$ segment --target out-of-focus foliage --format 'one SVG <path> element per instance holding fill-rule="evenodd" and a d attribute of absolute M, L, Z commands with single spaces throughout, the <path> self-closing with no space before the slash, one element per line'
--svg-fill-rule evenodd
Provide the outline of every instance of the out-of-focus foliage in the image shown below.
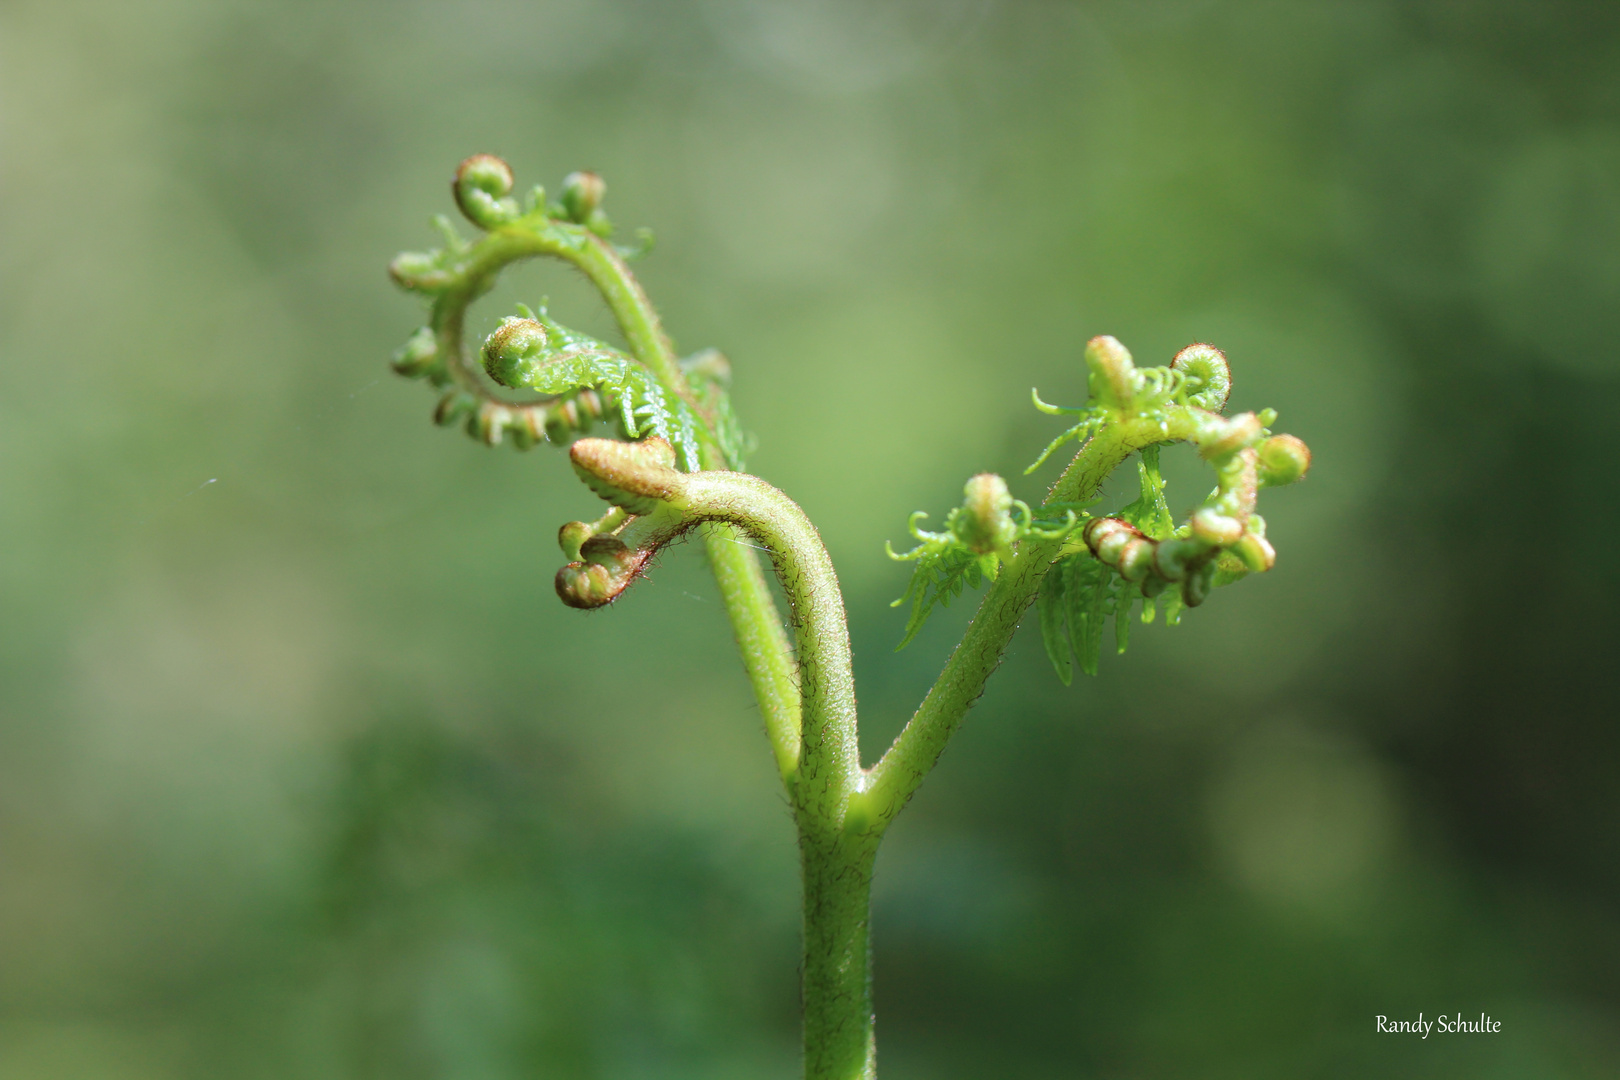
<path fill-rule="evenodd" d="M 739 414 L 761 440 L 749 467 L 799 500 L 822 529 L 849 594 L 870 754 L 885 744 L 931 679 L 968 605 L 953 606 L 896 655 L 904 572 L 883 556 L 899 507 L 952 505 L 965 474 L 1015 474 L 1046 442 L 1026 394 L 1080 400 L 1084 339 L 1112 332 L 1151 365 L 1198 339 L 1240 356 L 1232 408 L 1274 405 L 1317 454 L 1314 476 L 1268 513 L 1279 565 L 1067 690 L 1050 677 L 1034 619 L 882 857 L 874 928 L 884 1076 L 1610 1077 L 1620 1071 L 1620 743 L 1612 666 L 1617 571 L 1596 539 L 1616 534 L 1620 210 L 1620 13 L 1580 3 L 642 2 L 158 4 L 18 0 L 0 12 L 0 1075 L 8 1079 L 790 1077 L 795 1069 L 796 854 L 759 724 L 695 553 L 673 551 L 630 604 L 585 617 L 551 597 L 554 523 L 596 510 L 552 450 L 496 451 L 432 430 L 421 391 L 386 370 L 419 313 L 382 272 L 394 252 L 432 241 L 398 226 L 442 203 L 456 162 L 487 150 L 551 187 L 574 168 L 608 177 L 618 223 L 657 229 L 659 249 L 637 266 L 683 350 L 724 348 Z M 516 301 L 546 295 L 558 320 L 615 343 L 605 311 L 566 273 L 537 265 L 478 305 L 472 344 Z M 1500 1036 L 1375 1037 L 1374 1015 L 1493 1014 Z M 1178 520 L 1209 484 L 1183 447 L 1163 456 Z"/>

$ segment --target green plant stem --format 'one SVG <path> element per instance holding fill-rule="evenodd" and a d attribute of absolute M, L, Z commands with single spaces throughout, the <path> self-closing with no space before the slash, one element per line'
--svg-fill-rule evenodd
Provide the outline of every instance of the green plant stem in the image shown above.
<path fill-rule="evenodd" d="M 792 611 L 799 665 L 798 676 L 801 726 L 799 763 L 792 794 L 801 834 L 834 833 L 842 829 L 848 798 L 860 783 L 854 683 L 845 611 L 834 567 L 816 530 L 802 510 L 782 492 L 758 478 L 739 473 L 707 471 L 681 476 L 679 504 L 686 515 L 701 521 L 723 521 L 740 528 L 770 551 Z"/>
<path fill-rule="evenodd" d="M 694 510 L 714 512 L 728 520 L 710 523 L 703 532 L 707 553 L 783 779 L 793 801 L 800 843 L 804 908 L 802 985 L 804 1064 L 806 1080 L 872 1080 L 876 1075 L 870 972 L 870 893 L 877 838 L 844 834 L 844 812 L 860 781 L 853 675 L 844 606 L 832 564 L 813 526 L 796 504 L 769 485 L 747 476 L 742 491 L 699 473 L 689 479 L 688 500 Z M 690 401 L 690 394 L 653 308 L 621 259 L 602 243 L 587 241 L 589 254 L 576 262 L 607 299 L 635 356 Z M 777 572 L 790 599 L 798 644 L 797 678 L 780 618 L 754 551 L 740 540 L 738 524 L 772 550 Z M 721 468 L 719 449 L 709 438 L 704 447 L 705 469 Z"/>
<path fill-rule="evenodd" d="M 799 836 L 804 895 L 804 946 L 803 993 L 806 1076 L 818 1080 L 853 1080 L 875 1076 L 868 931 L 872 869 L 879 836 L 845 815 L 861 782 L 852 664 L 845 611 L 834 567 L 816 531 L 802 510 L 780 491 L 756 477 L 721 470 L 684 474 L 605 440 L 585 440 L 573 449 L 574 464 L 609 497 L 658 499 L 646 521 L 671 513 L 678 522 L 723 522 L 762 544 L 770 553 L 794 615 L 802 724 L 800 759 L 790 790 Z"/>
<path fill-rule="evenodd" d="M 790 785 L 797 775 L 802 742 L 800 693 L 794 675 L 792 654 L 780 616 L 756 554 L 727 524 L 714 524 L 702 532 L 706 553 L 730 622 L 741 659 L 760 708 L 765 729 L 783 782 Z M 657 375 L 666 388 L 680 395 L 702 415 L 676 359 L 672 345 L 649 299 L 621 257 L 604 241 L 588 232 L 576 263 L 603 295 L 619 324 L 633 355 Z M 728 467 L 711 432 L 705 432 L 702 457 L 705 470 Z"/>
<path fill-rule="evenodd" d="M 758 558 L 735 526 L 716 522 L 705 526 L 703 538 L 710 567 L 722 597 L 744 667 L 760 707 L 766 731 L 783 783 L 791 789 L 797 776 L 801 751 L 801 717 L 799 693 L 782 624 Z"/>
<path fill-rule="evenodd" d="M 904 807 L 934 765 L 1000 662 L 1022 616 L 1038 594 L 1040 582 L 1067 541 L 1060 539 L 1029 538 L 1021 542 L 1016 557 L 1006 564 L 981 603 L 967 631 L 917 711 L 878 763 L 866 773 L 864 787 L 850 813 L 871 819 L 871 829 L 880 833 Z M 1049 491 L 1048 502 L 1085 502 L 1094 497 L 1107 477 L 1135 450 L 1160 442 L 1190 438 L 1196 423 L 1195 409 L 1179 406 L 1166 409 L 1166 422 L 1130 417 L 1104 427 L 1087 442 Z"/>
<path fill-rule="evenodd" d="M 792 655 L 774 599 L 754 551 L 740 541 L 733 527 L 718 523 L 703 531 L 704 546 L 747 674 L 760 708 L 765 728 L 784 784 L 791 784 L 800 763 L 802 721 L 799 689 L 794 676 Z M 673 347 L 652 304 L 626 263 L 605 240 L 584 231 L 580 243 L 568 257 L 591 280 L 609 305 L 633 355 L 658 377 L 665 386 L 703 415 L 680 368 Z M 705 470 L 728 467 L 710 431 L 705 433 L 702 455 Z"/>
<path fill-rule="evenodd" d="M 672 343 L 648 297 L 624 260 L 607 241 L 589 231 L 581 230 L 578 243 L 565 257 L 582 271 L 604 298 L 620 327 L 632 355 L 657 376 L 665 388 L 678 395 L 701 414 L 698 404 L 681 370 Z"/>
<path fill-rule="evenodd" d="M 786 495 L 757 477 L 722 470 L 681 473 L 651 452 L 609 440 L 590 439 L 577 442 L 570 453 L 576 469 L 604 497 L 634 509 L 668 536 L 694 523 L 725 522 L 768 549 L 794 615 L 802 725 L 798 767 L 788 786 L 799 836 L 804 894 L 804 967 L 805 1069 L 808 1077 L 844 1080 L 873 1076 L 869 943 L 870 882 L 878 836 L 845 816 L 861 781 L 851 654 L 844 606 L 833 564 L 807 515 Z"/>
<path fill-rule="evenodd" d="M 804 895 L 804 963 L 802 983 L 806 1080 L 872 1080 L 875 1076 L 875 1041 L 871 986 L 869 926 L 872 873 L 877 847 L 877 837 L 840 835 L 801 836 L 800 852 Z"/>

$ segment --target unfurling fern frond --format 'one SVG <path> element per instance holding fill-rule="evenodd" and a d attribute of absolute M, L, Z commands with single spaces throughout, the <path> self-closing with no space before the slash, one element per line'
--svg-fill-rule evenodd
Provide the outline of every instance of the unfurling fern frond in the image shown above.
<path fill-rule="evenodd" d="M 1105 627 L 1110 618 L 1114 623 L 1117 652 L 1123 654 L 1128 646 L 1131 612 L 1136 600 L 1143 600 L 1142 621 L 1149 624 L 1156 618 L 1158 588 L 1126 580 L 1085 547 L 1063 554 L 1046 574 L 1036 603 L 1045 649 L 1061 681 L 1067 686 L 1072 680 L 1072 661 L 1077 658 L 1083 673 L 1097 675 Z M 1158 444 L 1143 448 L 1138 466 L 1140 496 L 1111 518 L 1099 518 L 1086 522 L 1116 520 L 1127 522 L 1147 538 L 1168 539 L 1175 527 L 1164 496 L 1165 483 L 1160 472 Z M 1179 593 L 1167 595 L 1167 625 L 1177 625 L 1183 607 Z"/>
<path fill-rule="evenodd" d="M 440 423 L 459 423 L 489 444 L 566 443 L 574 475 L 612 508 L 595 521 L 570 521 L 557 534 L 566 559 L 553 584 L 565 605 L 588 610 L 613 604 L 671 541 L 698 532 L 758 703 L 799 838 L 804 882 L 803 1025 L 806 1076 L 872 1076 L 875 1068 L 868 933 L 871 869 L 880 839 L 936 762 L 1002 658 L 1021 619 L 1036 602 L 1049 658 L 1067 684 L 1075 664 L 1095 675 L 1110 620 L 1122 653 L 1139 599 L 1144 623 L 1154 620 L 1162 594 L 1168 623 L 1204 600 L 1213 586 L 1271 566 L 1274 555 L 1254 506 L 1258 489 L 1303 477 L 1311 456 L 1300 440 L 1266 431 L 1274 413 L 1221 416 L 1231 384 L 1225 357 L 1209 345 L 1189 345 L 1167 367 L 1137 369 L 1118 340 L 1098 336 L 1085 346 L 1089 399 L 1081 409 L 1036 405 L 1073 423 L 1042 455 L 1075 438 L 1082 445 L 1039 508 L 1017 501 L 999 475 L 975 475 L 937 533 L 909 520 L 916 547 L 891 558 L 916 564 L 901 604 L 911 605 L 901 648 L 915 638 L 934 609 L 991 579 L 980 611 L 920 707 L 876 765 L 862 768 L 848 621 L 833 564 L 813 523 L 785 492 L 739 471 L 750 446 L 731 409 L 728 362 L 712 349 L 680 362 L 649 301 L 624 262 L 637 251 L 612 245 L 601 177 L 579 171 L 568 176 L 555 203 L 537 186 L 521 197 L 505 161 L 482 153 L 463 160 L 453 180 L 456 205 L 484 234 L 469 244 L 442 220 L 443 248 L 398 256 L 389 267 L 395 282 L 428 302 L 428 322 L 395 357 L 395 370 L 447 392 L 436 415 Z M 570 263 L 597 288 L 623 334 L 623 353 L 524 308 L 489 336 L 477 361 L 463 345 L 469 306 L 492 290 L 506 266 L 540 255 Z M 1188 441 L 1217 474 L 1217 489 L 1180 529 L 1168 512 L 1158 444 Z M 1087 513 L 1114 470 L 1139 452 L 1139 496 L 1111 517 Z M 793 617 L 785 628 L 755 549 L 767 552 Z M 620 682 L 634 681 L 645 664 L 620 649 L 612 658 Z M 619 439 L 587 437 L 599 420 L 617 420 Z M 521 401 L 504 399 L 500 386 L 537 391 Z"/>
<path fill-rule="evenodd" d="M 423 379 L 443 392 L 433 417 L 441 426 L 459 425 L 488 445 L 509 444 L 521 450 L 541 442 L 565 443 L 589 431 L 601 419 L 617 419 L 624 439 L 658 435 L 675 446 L 680 466 L 695 470 L 704 427 L 726 424 L 730 409 L 721 392 L 689 394 L 654 315 L 633 303 L 635 291 L 622 260 L 647 250 L 651 237 L 644 235 L 635 250 L 607 243 L 614 228 L 601 207 L 606 189 L 599 175 L 577 171 L 564 179 L 558 200 L 550 201 L 538 185 L 520 198 L 510 166 L 498 157 L 478 153 L 460 163 L 451 186 L 457 207 L 484 235 L 468 242 L 443 215 L 434 220 L 444 240 L 437 250 L 403 253 L 390 263 L 389 273 L 398 285 L 428 301 L 429 321 L 395 356 L 394 369 L 404 376 Z M 625 331 L 634 359 L 524 310 L 525 318 L 540 329 L 541 349 L 527 359 L 556 362 L 529 381 L 507 381 L 491 366 L 490 373 L 505 385 L 538 390 L 550 396 L 542 400 L 510 401 L 495 392 L 463 347 L 462 336 L 469 306 L 490 291 L 505 266 L 535 256 L 555 257 L 572 264 L 600 287 Z"/>
<path fill-rule="evenodd" d="M 1051 441 L 1025 472 L 1032 473 L 1056 450 L 1071 439 L 1083 443 L 1107 423 L 1125 416 L 1154 420 L 1168 431 L 1167 409 L 1174 406 L 1190 406 L 1216 413 L 1224 409 L 1230 393 L 1231 381 L 1226 357 L 1216 347 L 1198 342 L 1181 349 L 1168 367 L 1136 368 L 1126 347 L 1107 335 L 1091 339 L 1086 350 L 1090 404 L 1073 409 L 1045 403 L 1032 389 L 1034 407 L 1050 415 L 1078 416 L 1078 421 Z"/>
<path fill-rule="evenodd" d="M 1201 605 L 1213 588 L 1272 567 L 1276 553 L 1265 536 L 1265 521 L 1255 512 L 1258 490 L 1299 480 L 1309 467 L 1310 452 L 1297 438 L 1268 431 L 1277 414 L 1270 410 L 1227 418 L 1219 415 L 1231 387 L 1225 357 L 1211 346 L 1196 344 L 1183 349 L 1168 368 L 1136 369 L 1124 348 L 1111 338 L 1096 338 L 1086 350 L 1092 404 L 1083 409 L 1060 409 L 1037 402 L 1044 412 L 1082 415 L 1082 422 L 1053 442 L 1054 447 L 1070 436 L 1088 438 L 1129 420 L 1192 442 L 1217 475 L 1217 488 L 1179 529 L 1167 509 L 1157 443 L 1141 448 L 1139 497 L 1116 514 L 1088 520 L 1080 534 L 1085 546 L 1066 545 L 1045 575 L 1038 602 L 1045 647 L 1062 682 L 1070 682 L 1074 657 L 1086 673 L 1096 675 L 1104 622 L 1113 617 L 1119 653 L 1127 648 L 1130 612 L 1136 600 L 1144 600 L 1143 622 L 1154 620 L 1156 596 L 1167 593 L 1167 623 L 1175 625 L 1182 609 Z"/>
<path fill-rule="evenodd" d="M 966 588 L 976 588 L 987 578 L 994 580 L 996 564 L 995 555 L 979 556 L 954 543 L 934 546 L 932 538 L 942 534 L 923 533 L 913 528 L 913 534 L 925 539 L 920 548 L 901 556 L 889 550 L 890 557 L 898 560 L 915 558 L 917 564 L 905 593 L 890 605 L 898 607 L 910 601 L 911 607 L 903 637 L 896 650 L 902 649 L 912 641 L 925 624 L 936 605 L 946 606 Z"/>
<path fill-rule="evenodd" d="M 525 310 L 522 316 L 507 317 L 482 346 L 485 371 L 503 386 L 557 395 L 589 390 L 601 396 L 609 414 L 616 414 L 624 437 L 634 440 L 649 436 L 661 437 L 674 447 L 681 467 L 689 472 L 700 468 L 700 434 L 705 424 L 683 400 L 669 393 L 647 369 L 629 357 L 596 340 L 567 329 L 541 313 Z"/>
<path fill-rule="evenodd" d="M 711 347 L 682 360 L 681 369 L 700 407 L 706 413 L 716 440 L 732 471 L 745 471 L 746 459 L 755 449 L 755 440 L 751 434 L 743 432 L 730 400 L 731 366 L 726 356 Z"/>
<path fill-rule="evenodd" d="M 994 474 L 981 474 L 970 479 L 965 488 L 965 503 L 949 512 L 942 532 L 930 532 L 920 529 L 917 523 L 928 515 L 920 510 L 912 514 L 907 527 L 920 544 L 906 553 L 896 553 L 890 544 L 885 547 L 892 560 L 917 562 L 906 592 L 890 606 L 899 606 L 910 600 L 912 608 L 899 650 L 911 642 L 937 605 L 946 606 L 967 587 L 977 588 L 984 580 L 995 580 L 1002 561 L 1012 558 L 1012 546 L 1029 535 L 1055 540 L 1071 531 L 1080 522 L 1074 508 L 1063 508 L 1057 521 L 1036 517 L 1027 504 L 1012 497 L 1003 478 Z"/>

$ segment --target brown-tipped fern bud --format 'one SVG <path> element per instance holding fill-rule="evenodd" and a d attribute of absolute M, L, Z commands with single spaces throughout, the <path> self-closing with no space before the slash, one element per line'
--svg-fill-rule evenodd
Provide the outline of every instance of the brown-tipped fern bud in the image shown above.
<path fill-rule="evenodd" d="M 500 445 L 507 430 L 515 425 L 516 417 L 515 410 L 495 401 L 483 401 L 468 419 L 468 432 L 490 446 Z"/>
<path fill-rule="evenodd" d="M 675 469 L 676 455 L 670 443 L 661 438 L 651 437 L 635 443 L 604 439 L 581 439 L 570 449 L 570 458 L 577 474 L 599 497 L 634 514 L 650 514 L 661 502 L 676 498 L 685 485 L 685 475 Z"/>
<path fill-rule="evenodd" d="M 1232 549 L 1242 561 L 1247 569 L 1253 572 L 1264 572 L 1269 570 L 1275 565 L 1276 553 L 1274 548 L 1262 533 L 1249 532 L 1239 539 Z"/>
<path fill-rule="evenodd" d="M 586 425 L 574 401 L 564 400 L 555 403 L 547 411 L 545 425 L 546 436 L 553 442 L 562 443 L 567 441 L 573 433 L 583 430 Z"/>
<path fill-rule="evenodd" d="M 514 177 L 510 166 L 501 158 L 488 154 L 476 154 L 464 160 L 457 169 L 452 185 L 452 190 L 456 203 L 466 217 L 475 224 L 487 230 L 494 229 L 519 217 L 521 212 L 516 200 L 509 197 L 514 185 Z"/>
<path fill-rule="evenodd" d="M 544 364 L 549 337 L 546 327 L 533 318 L 506 317 L 501 324 L 486 340 L 482 350 L 484 367 L 492 379 L 504 386 L 518 388 L 530 385 Z"/>
<path fill-rule="evenodd" d="M 1082 537 L 1092 552 L 1099 560 L 1112 566 L 1118 566 L 1128 545 L 1133 541 L 1144 538 L 1142 532 L 1134 526 L 1115 518 L 1099 518 L 1088 522 L 1082 533 Z"/>
<path fill-rule="evenodd" d="M 965 501 L 961 509 L 952 516 L 951 527 L 957 538 L 971 551 L 979 555 L 998 553 L 1010 558 L 1012 544 L 1017 538 L 1019 530 L 1011 512 L 1015 502 L 1003 478 L 996 474 L 986 473 L 971 477 L 964 489 Z"/>
<path fill-rule="evenodd" d="M 560 599 L 569 606 L 582 609 L 600 608 L 618 598 L 644 569 L 654 553 L 655 547 L 631 548 L 617 537 L 610 535 L 594 535 L 584 541 L 579 550 L 580 559 L 560 568 L 555 577 L 555 589 Z"/>
<path fill-rule="evenodd" d="M 478 399 L 471 394 L 463 391 L 452 391 L 441 398 L 434 412 L 434 422 L 441 426 L 451 426 L 475 410 L 478 405 Z"/>
<path fill-rule="evenodd" d="M 1244 530 L 1244 522 L 1222 513 L 1214 506 L 1205 506 L 1194 512 L 1190 524 L 1193 535 L 1204 543 L 1213 546 L 1224 546 L 1236 543 L 1242 537 Z"/>
<path fill-rule="evenodd" d="M 1198 452 L 1205 460 L 1213 462 L 1255 444 L 1260 438 L 1264 430 L 1257 415 L 1251 411 L 1223 421 L 1210 423 L 1200 430 L 1196 438 Z"/>
<path fill-rule="evenodd" d="M 1189 572 L 1181 583 L 1181 594 L 1183 602 L 1189 608 L 1198 607 L 1207 599 L 1213 588 L 1215 573 L 1214 558 L 1206 557 L 1189 568 Z"/>
<path fill-rule="evenodd" d="M 1090 339 L 1085 349 L 1084 358 L 1089 370 L 1088 383 L 1092 400 L 1100 405 L 1125 410 L 1130 409 L 1134 401 L 1137 385 L 1137 374 L 1130 352 L 1113 336 L 1101 335 Z"/>
<path fill-rule="evenodd" d="M 1137 583 L 1144 582 L 1152 572 L 1155 547 L 1154 541 L 1141 537 L 1135 537 L 1126 542 L 1120 553 L 1117 566 L 1122 578 L 1128 582 Z"/>
<path fill-rule="evenodd" d="M 1229 398 L 1231 387 L 1230 367 L 1224 353 L 1213 345 L 1202 343 L 1192 343 L 1178 352 L 1170 365 L 1171 371 L 1180 373 L 1186 380 L 1186 399 L 1189 404 L 1217 413 L 1223 411 Z"/>
<path fill-rule="evenodd" d="M 560 197 L 561 203 L 570 220 L 580 224 L 588 224 L 600 208 L 605 196 L 605 182 L 598 174 L 577 170 L 565 177 Z"/>
<path fill-rule="evenodd" d="M 1153 570 L 1160 577 L 1169 582 L 1179 582 L 1186 577 L 1191 567 L 1207 548 L 1200 542 L 1189 538 L 1172 538 L 1157 543 L 1153 559 Z"/>
<path fill-rule="evenodd" d="M 400 287 L 420 292 L 435 293 L 445 290 L 454 282 L 454 276 L 444 267 L 436 254 L 416 252 L 405 252 L 395 257 L 389 264 L 388 271 L 391 278 Z"/>

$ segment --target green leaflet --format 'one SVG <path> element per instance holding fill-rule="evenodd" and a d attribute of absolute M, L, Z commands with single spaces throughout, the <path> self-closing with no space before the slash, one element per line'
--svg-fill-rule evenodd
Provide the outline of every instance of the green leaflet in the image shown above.
<path fill-rule="evenodd" d="M 1153 623 L 1157 614 L 1157 597 L 1144 597 L 1139 586 L 1126 581 L 1083 548 L 1058 559 L 1044 577 L 1037 605 L 1045 650 L 1061 682 L 1070 685 L 1074 659 L 1084 673 L 1095 676 L 1098 672 L 1106 623 L 1112 618 L 1117 652 L 1122 655 L 1128 647 L 1132 610 L 1137 600 L 1144 600 L 1140 618 L 1143 623 Z M 1166 539 L 1176 531 L 1165 497 L 1165 483 L 1160 472 L 1158 444 L 1143 449 L 1138 463 L 1139 497 L 1112 516 L 1129 521 L 1153 539 Z M 1166 625 L 1177 625 L 1183 606 L 1179 595 L 1172 590 L 1166 594 Z"/>
<path fill-rule="evenodd" d="M 652 435 L 666 439 L 675 449 L 682 468 L 690 472 L 700 468 L 700 432 L 705 424 L 682 399 L 670 394 L 646 368 L 627 356 L 594 339 L 561 326 L 541 311 L 537 314 L 520 307 L 525 316 L 546 329 L 545 345 L 535 358 L 537 362 L 509 370 L 506 381 L 511 385 L 558 396 L 589 387 L 607 397 L 610 409 L 617 408 L 621 425 L 628 438 L 637 439 Z"/>
<path fill-rule="evenodd" d="M 1034 406 L 1040 411 L 1049 415 L 1072 415 L 1080 418 L 1077 423 L 1054 438 L 1043 450 L 1036 460 L 1024 470 L 1026 475 L 1034 472 L 1062 445 L 1073 438 L 1083 444 L 1108 420 L 1108 411 L 1098 406 L 1071 408 L 1052 405 L 1040 399 L 1037 389 L 1032 388 L 1031 395 Z"/>
<path fill-rule="evenodd" d="M 1109 616 L 1119 610 L 1129 613 L 1130 601 L 1118 602 L 1119 585 L 1135 592 L 1135 587 L 1120 581 L 1087 552 L 1083 551 L 1058 560 L 1047 573 L 1037 603 L 1044 644 L 1060 680 L 1067 686 L 1072 680 L 1072 658 L 1078 659 L 1082 671 L 1093 676 L 1097 673 L 1104 627 Z"/>
<path fill-rule="evenodd" d="M 1067 630 L 1067 614 L 1065 588 L 1066 577 L 1061 564 L 1055 564 L 1043 579 L 1042 587 L 1037 599 L 1037 608 L 1044 646 L 1060 681 L 1066 686 L 1072 683 L 1072 650 Z"/>
<path fill-rule="evenodd" d="M 1113 576 L 1095 560 L 1088 557 L 1083 561 L 1071 560 L 1069 570 L 1071 575 L 1068 590 L 1067 618 L 1071 640 L 1083 671 L 1090 676 L 1097 675 L 1104 627 L 1113 605 Z"/>
<path fill-rule="evenodd" d="M 982 473 L 969 481 L 964 491 L 967 501 L 947 515 L 943 532 L 927 532 L 917 525 L 928 514 L 919 511 L 912 514 L 907 527 L 919 544 L 907 553 L 896 553 L 890 544 L 885 547 L 891 559 L 918 563 L 905 593 L 890 606 L 899 606 L 910 600 L 912 607 L 899 651 L 912 641 L 936 606 L 946 606 L 967 587 L 977 587 L 986 579 L 995 580 L 1004 554 L 1010 556 L 1011 546 L 1024 537 L 1033 536 L 1054 539 L 1067 535 L 1079 522 L 1075 508 L 1064 506 L 1042 508 L 1060 516 L 1037 518 L 1026 503 L 1012 498 L 1001 477 Z"/>
<path fill-rule="evenodd" d="M 1139 587 L 1122 579 L 1084 550 L 1060 558 L 1046 574 L 1037 603 L 1044 645 L 1058 677 L 1066 686 L 1072 681 L 1072 660 L 1078 660 L 1081 671 L 1094 677 L 1098 671 L 1104 633 L 1109 620 L 1113 619 L 1117 651 L 1123 654 L 1128 643 L 1130 613 L 1135 601 L 1142 596 Z M 1144 611 L 1144 622 L 1151 617 Z"/>
<path fill-rule="evenodd" d="M 1160 444 L 1143 447 L 1138 464 L 1140 491 L 1138 499 L 1122 508 L 1118 516 L 1139 528 L 1147 536 L 1156 540 L 1166 539 L 1174 532 L 1176 527 L 1165 498 L 1165 483 L 1160 470 Z"/>
<path fill-rule="evenodd" d="M 917 564 L 905 594 L 890 606 L 900 606 L 909 600 L 912 605 L 903 637 L 895 651 L 905 648 L 922 628 L 936 605 L 946 606 L 967 587 L 976 588 L 987 578 L 994 580 L 997 567 L 995 555 L 978 556 L 959 546 L 951 545 L 917 557 Z M 899 557 L 890 548 L 890 557 Z"/>
<path fill-rule="evenodd" d="M 731 469 L 745 472 L 746 458 L 756 448 L 752 434 L 743 432 L 731 402 L 729 391 L 731 373 L 729 362 L 717 349 L 706 349 L 681 361 L 682 370 L 700 406 L 708 415 L 715 438 Z"/>

